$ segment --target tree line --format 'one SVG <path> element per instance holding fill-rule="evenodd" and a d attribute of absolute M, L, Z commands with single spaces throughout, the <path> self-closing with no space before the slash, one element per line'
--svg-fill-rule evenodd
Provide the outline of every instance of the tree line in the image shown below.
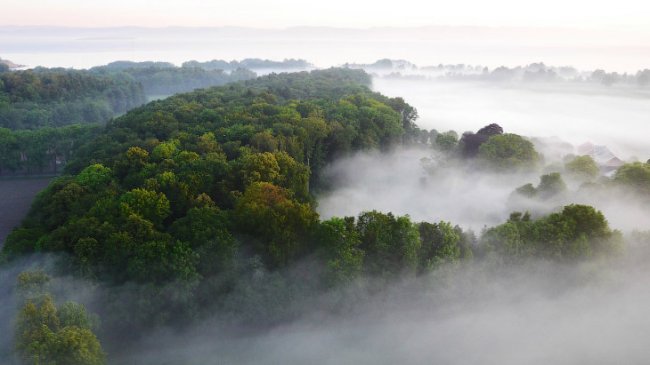
<path fill-rule="evenodd" d="M 87 71 L 60 69 L 37 68 L 32 70 L 4 72 L 0 73 L 0 127 L 16 130 L 21 129 L 35 129 L 43 127 L 56 127 L 73 124 L 92 123 L 102 123 L 111 118 L 142 104 L 146 101 L 141 85 L 129 77 L 118 76 L 110 77 L 97 75 Z"/>
<path fill-rule="evenodd" d="M 275 61 L 266 59 L 252 58 L 248 58 L 240 61 L 234 60 L 230 61 L 222 60 L 213 60 L 202 62 L 194 60 L 185 62 L 181 65 L 184 67 L 195 67 L 207 70 L 218 70 L 231 71 L 239 69 L 247 69 L 254 70 L 258 69 L 275 70 L 305 70 L 315 67 L 311 64 L 303 59 L 285 59 L 282 61 Z"/>
<path fill-rule="evenodd" d="M 162 62 L 138 62 L 118 61 L 107 65 L 90 68 L 90 72 L 111 77 L 126 77 L 142 85 L 144 94 L 149 98 L 159 98 L 179 93 L 192 91 L 196 89 L 223 85 L 227 83 L 251 79 L 258 75 L 246 68 L 240 67 L 233 69 L 215 69 L 189 65 L 178 67 L 170 63 Z"/>
<path fill-rule="evenodd" d="M 38 67 L 34 69 L 11 71 L 6 64 L 0 62 L 0 127 L 16 130 L 63 126 L 72 124 L 93 123 L 102 123 L 127 111 L 143 104 L 148 100 L 203 88 L 223 85 L 232 82 L 252 79 L 257 76 L 251 69 L 283 70 L 296 68 L 301 69 L 311 67 L 305 60 L 293 60 L 275 61 L 256 59 L 246 59 L 241 61 L 227 61 L 215 60 L 206 62 L 188 61 L 181 68 L 166 62 L 144 62 L 116 61 L 104 66 L 93 67 L 89 70 L 80 70 Z"/>
<path fill-rule="evenodd" d="M 71 160 L 80 146 L 100 133 L 101 127 L 97 124 L 85 124 L 81 125 L 71 125 L 59 128 L 45 127 L 34 130 L 21 130 L 15 131 L 5 128 L 0 128 L 0 176 L 32 174 L 58 174 L 69 160 Z"/>

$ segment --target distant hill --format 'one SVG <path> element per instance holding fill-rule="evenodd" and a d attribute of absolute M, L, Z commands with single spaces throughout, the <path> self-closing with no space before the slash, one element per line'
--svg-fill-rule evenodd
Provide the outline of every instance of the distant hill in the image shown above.
<path fill-rule="evenodd" d="M 197 89 L 223 85 L 230 82 L 252 79 L 258 77 L 256 73 L 245 68 L 206 68 L 194 65 L 178 67 L 171 63 L 146 61 L 147 62 L 117 61 L 103 66 L 97 66 L 88 70 L 93 74 L 111 77 L 126 77 L 134 80 L 142 85 L 145 95 L 149 98 L 155 99 L 179 93 L 188 92 Z"/>
<path fill-rule="evenodd" d="M 201 62 L 193 60 L 183 63 L 183 67 L 196 67 L 208 70 L 215 70 L 219 69 L 227 71 L 243 68 L 254 70 L 268 69 L 271 70 L 308 70 L 314 68 L 314 65 L 302 59 L 285 59 L 282 61 L 274 61 L 266 59 L 248 58 L 240 61 L 232 60 L 233 61 L 218 60 L 213 60 L 205 62 Z"/>
<path fill-rule="evenodd" d="M 37 68 L 23 71 L 0 72 L 0 127 L 16 130 L 21 129 L 35 129 L 43 127 L 56 127 L 73 124 L 101 123 L 147 102 L 141 84 L 127 75 L 100 75 L 82 70 Z"/>
<path fill-rule="evenodd" d="M 12 61 L 0 58 L 0 64 L 3 65 L 7 66 L 8 69 L 13 69 L 23 67 L 25 66 L 21 65 L 20 65 L 13 62 Z"/>

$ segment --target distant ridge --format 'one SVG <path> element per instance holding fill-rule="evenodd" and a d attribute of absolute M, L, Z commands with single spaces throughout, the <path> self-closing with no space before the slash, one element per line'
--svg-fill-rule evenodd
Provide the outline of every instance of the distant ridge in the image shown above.
<path fill-rule="evenodd" d="M 14 69 L 18 68 L 25 67 L 24 65 L 20 65 L 13 62 L 12 61 L 0 58 L 0 64 L 4 64 L 5 65 L 10 69 Z"/>

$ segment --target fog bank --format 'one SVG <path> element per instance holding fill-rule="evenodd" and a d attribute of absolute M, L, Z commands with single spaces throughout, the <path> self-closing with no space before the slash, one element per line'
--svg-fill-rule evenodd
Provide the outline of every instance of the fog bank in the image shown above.
<path fill-rule="evenodd" d="M 649 34 L 630 30 L 607 30 L 552 28 L 443 26 L 363 29 L 324 27 L 302 27 L 271 29 L 224 27 L 180 27 L 158 28 L 129 27 L 99 28 L 47 27 L 6 27 L 0 27 L 0 41 L 1 57 L 32 67 L 38 66 L 87 68 L 117 60 L 148 61 L 167 61 L 179 64 L 187 60 L 238 59 L 253 57 L 274 59 L 304 58 L 320 67 L 328 67 L 351 62 L 372 62 L 381 58 L 408 59 L 419 65 L 471 63 L 494 67 L 519 65 L 542 61 L 558 65 L 570 65 L 589 70 L 604 68 L 611 71 L 630 72 L 649 67 L 650 59 Z"/>
<path fill-rule="evenodd" d="M 538 184 L 541 174 L 557 171 L 561 173 L 561 167 L 523 173 L 499 173 L 477 168 L 469 161 L 446 161 L 450 157 L 441 157 L 429 147 L 399 149 L 388 153 L 370 152 L 339 160 L 326 168 L 322 175 L 332 188 L 318 197 L 318 211 L 323 219 L 335 216 L 356 216 L 363 211 L 374 210 L 402 215 L 408 214 L 415 221 L 435 222 L 443 220 L 480 232 L 483 227 L 497 225 L 504 222 L 513 211 L 528 211 L 537 216 L 548 214 L 568 204 L 582 204 L 591 205 L 603 212 L 613 228 L 626 231 L 650 229 L 650 206 L 638 197 L 628 192 L 612 189 L 596 192 L 581 190 L 578 183 L 568 180 L 568 193 L 559 196 L 542 200 L 528 199 L 512 195 L 515 189 L 527 183 Z"/>
<path fill-rule="evenodd" d="M 212 320 L 187 332 L 162 332 L 152 335 L 139 347 L 143 350 L 119 360 L 126 364 L 260 364 L 430 364 L 434 363 L 455 364 L 610 364 L 615 363 L 644 364 L 650 355 L 646 340 L 650 334 L 650 272 L 647 266 L 627 262 L 608 267 L 595 264 L 585 264 L 572 267 L 541 262 L 530 262 L 525 266 L 509 266 L 475 265 L 458 270 L 447 268 L 426 277 L 402 281 L 383 292 L 358 300 L 355 306 L 335 314 L 323 311 L 324 303 L 331 303 L 329 295 L 308 302 L 301 320 L 266 331 L 232 334 Z"/>
<path fill-rule="evenodd" d="M 445 82 L 433 80 L 408 80 L 396 78 L 373 78 L 373 89 L 391 97 L 399 96 L 418 109 L 420 118 L 416 122 L 421 128 L 442 131 L 454 130 L 461 134 L 466 131 L 474 131 L 489 123 L 497 123 L 509 132 L 532 137 L 557 137 L 576 146 L 589 141 L 595 144 L 606 145 L 620 158 L 624 159 L 635 156 L 644 161 L 650 158 L 650 147 L 647 142 L 650 120 L 650 92 L 634 88 L 598 85 L 528 84 L 497 84 L 474 82 Z"/>

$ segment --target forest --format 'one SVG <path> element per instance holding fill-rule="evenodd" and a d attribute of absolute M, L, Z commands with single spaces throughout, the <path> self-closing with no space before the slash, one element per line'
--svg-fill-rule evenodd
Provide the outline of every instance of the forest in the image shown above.
<path fill-rule="evenodd" d="M 36 129 L 42 127 L 59 127 L 64 125 L 88 123 L 101 123 L 134 107 L 143 104 L 146 100 L 141 86 L 131 78 L 123 77 L 104 77 L 94 75 L 87 71 L 56 69 L 36 68 L 29 70 L 0 72 L 0 127 L 16 130 L 21 129 Z"/>
<path fill-rule="evenodd" d="M 118 61 L 84 70 L 39 67 L 27 70 L 10 70 L 9 63 L 0 63 L 0 138 L 0 176 L 11 175 L 58 174 L 63 166 L 69 161 L 76 148 L 96 134 L 100 126 L 149 100 L 208 87 L 255 78 L 256 74 L 249 69 L 264 67 L 267 71 L 277 69 L 282 70 L 293 67 L 306 67 L 310 64 L 300 60 L 275 61 L 256 59 L 247 59 L 240 61 L 185 62 L 181 68 L 166 62 L 140 62 Z"/>
<path fill-rule="evenodd" d="M 195 89 L 221 85 L 235 81 L 251 79 L 257 77 L 255 73 L 246 68 L 241 67 L 233 68 L 208 68 L 197 65 L 183 64 L 182 68 L 166 62 L 140 62 L 116 61 L 104 66 L 91 67 L 90 72 L 100 75 L 104 75 L 112 77 L 126 77 L 134 80 L 141 85 L 148 99 L 164 97 L 178 93 L 191 91 Z"/>
<path fill-rule="evenodd" d="M 611 227 L 602 212 L 586 204 L 567 204 L 544 216 L 515 211 L 501 224 L 475 232 L 448 221 L 415 221 L 408 216 L 372 210 L 353 216 L 321 218 L 317 211 L 318 197 L 332 188 L 322 172 L 329 163 L 365 151 L 388 151 L 413 145 L 436 151 L 442 167 L 452 164 L 505 175 L 522 170 L 542 174 L 538 187 L 529 184 L 513 191 L 524 199 L 545 199 L 567 189 L 559 174 L 543 174 L 544 157 L 527 137 L 507 132 L 493 123 L 473 133 L 426 131 L 416 126 L 417 110 L 400 97 L 390 98 L 370 90 L 371 77 L 362 70 L 329 69 L 306 72 L 275 74 L 178 95 L 148 103 L 110 121 L 103 127 L 73 126 L 57 130 L 43 129 L 29 133 L 0 129 L 1 169 L 41 169 L 65 159 L 64 173 L 39 194 L 23 224 L 7 237 L 0 259 L 5 268 L 24 268 L 14 288 L 20 308 L 14 322 L 15 346 L 0 348 L 22 364 L 92 364 L 119 363 L 135 352 L 146 334 L 167 327 L 181 332 L 211 317 L 234 331 L 261 331 L 288 323 L 304 315 L 310 298 L 328 296 L 320 310 L 330 314 L 344 311 L 362 298 L 387 292 L 391 284 L 412 278 L 437 278 L 441 271 L 453 276 L 485 265 L 488 271 L 540 261 L 569 266 L 616 258 L 627 250 L 624 235 Z M 650 163 L 636 162 L 623 165 L 611 179 L 595 181 L 599 167 L 586 156 L 567 161 L 566 171 L 596 190 L 621 189 L 650 200 Z M 66 276 L 87 285 L 92 294 L 80 303 L 59 301 L 56 283 Z M 22 138 L 48 139 L 45 149 L 35 152 L 13 148 L 34 144 Z M 47 272 L 24 264 L 29 257 L 50 268 Z M 150 70 L 159 66 L 149 65 L 140 70 Z"/>
<path fill-rule="evenodd" d="M 294 70 L 306 70 L 314 67 L 312 64 L 302 59 L 286 59 L 282 61 L 274 61 L 265 59 L 253 58 L 248 58 L 240 61 L 234 60 L 230 61 L 222 60 L 213 60 L 202 62 L 194 60 L 185 62 L 181 65 L 184 67 L 196 67 L 208 70 L 218 70 L 231 71 L 239 69 L 260 70 Z"/>
<path fill-rule="evenodd" d="M 643 69 L 633 73 L 608 72 L 602 69 L 598 69 L 591 71 L 582 71 L 570 66 L 553 66 L 540 62 L 532 63 L 527 65 L 512 67 L 502 66 L 490 68 L 482 65 L 454 64 L 440 64 L 432 66 L 418 66 L 406 60 L 380 59 L 373 63 L 367 64 L 346 63 L 345 67 L 356 69 L 361 69 L 390 78 L 401 78 L 417 80 L 422 80 L 430 78 L 442 81 L 454 81 L 500 83 L 506 84 L 519 82 L 528 83 L 557 83 L 561 82 L 579 84 L 599 84 L 607 87 L 624 85 L 644 88 L 650 85 L 650 69 Z"/>
<path fill-rule="evenodd" d="M 72 124 L 103 123 L 151 100 L 201 88 L 223 85 L 227 83 L 251 79 L 257 76 L 252 70 L 261 69 L 265 71 L 306 69 L 312 66 L 304 60 L 292 60 L 276 61 L 257 59 L 245 59 L 241 61 L 229 61 L 215 60 L 206 62 L 188 61 L 179 67 L 167 62 L 142 62 L 118 61 L 84 70 L 39 67 L 27 70 L 11 70 L 8 64 L 0 62 L 0 127 L 14 130 L 33 129 L 44 127 L 58 127 Z"/>
<path fill-rule="evenodd" d="M 97 124 L 78 124 L 55 128 L 49 127 L 44 127 L 34 130 L 29 129 L 16 131 L 6 128 L 0 128 L 0 177 L 7 175 L 56 174 L 60 173 L 63 167 L 73 156 L 79 147 L 86 141 L 92 140 L 101 130 L 101 126 Z"/>

